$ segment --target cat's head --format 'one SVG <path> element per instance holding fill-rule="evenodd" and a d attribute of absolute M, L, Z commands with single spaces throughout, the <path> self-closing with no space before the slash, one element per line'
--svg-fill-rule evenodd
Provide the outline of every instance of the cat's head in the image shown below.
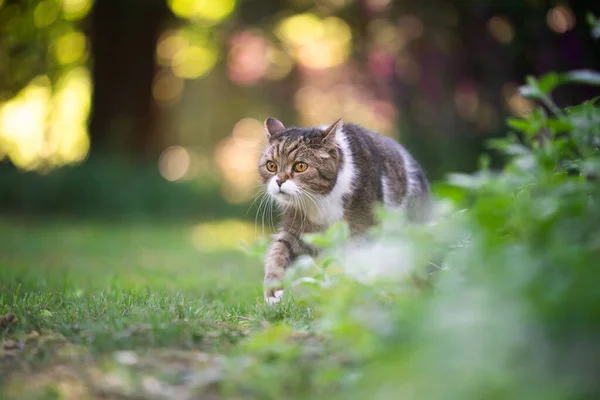
<path fill-rule="evenodd" d="M 267 193 L 279 203 L 285 205 L 297 205 L 296 199 L 314 196 L 324 196 L 331 192 L 337 180 L 339 168 L 342 160 L 338 151 L 336 137 L 341 134 L 342 122 L 338 120 L 328 127 L 302 128 L 286 128 L 281 122 L 274 118 L 267 118 L 264 123 L 266 142 L 260 158 L 258 168 L 261 179 L 266 188 Z"/>

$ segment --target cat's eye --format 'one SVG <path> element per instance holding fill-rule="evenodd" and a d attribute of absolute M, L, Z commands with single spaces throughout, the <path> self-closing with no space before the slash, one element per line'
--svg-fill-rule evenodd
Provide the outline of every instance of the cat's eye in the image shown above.
<path fill-rule="evenodd" d="M 306 171 L 306 170 L 308 167 L 308 165 L 306 163 L 302 162 L 296 162 L 293 167 L 293 170 L 300 173 Z"/>
<path fill-rule="evenodd" d="M 271 161 L 267 161 L 266 166 L 267 170 L 270 172 L 275 172 L 277 170 L 277 166 L 275 162 Z"/>

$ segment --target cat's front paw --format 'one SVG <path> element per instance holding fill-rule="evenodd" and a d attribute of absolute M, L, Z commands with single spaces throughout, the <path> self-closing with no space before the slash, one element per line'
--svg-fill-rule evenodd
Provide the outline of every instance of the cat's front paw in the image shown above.
<path fill-rule="evenodd" d="M 284 291 L 283 289 L 267 289 L 265 292 L 265 302 L 270 305 L 275 305 L 279 303 L 283 297 Z"/>
<path fill-rule="evenodd" d="M 275 305 L 279 303 L 283 297 L 283 293 L 284 293 L 280 278 L 276 275 L 267 273 L 264 280 L 264 298 L 266 303 L 270 305 Z"/>

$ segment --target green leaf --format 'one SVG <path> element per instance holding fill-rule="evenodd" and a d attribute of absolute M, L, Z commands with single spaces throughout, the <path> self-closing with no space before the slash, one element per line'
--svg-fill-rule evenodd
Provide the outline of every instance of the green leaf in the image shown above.
<path fill-rule="evenodd" d="M 325 271 L 334 261 L 335 263 L 335 258 L 331 257 L 327 257 L 321 264 L 321 268 Z"/>
<path fill-rule="evenodd" d="M 518 118 L 508 118 L 507 121 L 508 126 L 521 132 L 526 133 L 530 132 L 533 127 L 534 129 L 534 124 L 529 120 Z"/>
<path fill-rule="evenodd" d="M 575 70 L 577 71 L 572 71 L 566 74 L 566 79 L 568 82 L 586 84 L 596 86 L 600 86 L 600 72 L 591 70 Z"/>
<path fill-rule="evenodd" d="M 292 282 L 292 286 L 296 286 L 302 284 L 319 287 L 322 286 L 322 282 L 314 278 L 310 277 L 302 277 Z"/>
<path fill-rule="evenodd" d="M 591 12 L 586 15 L 586 17 L 587 21 L 591 28 L 591 36 L 595 39 L 600 39 L 600 19 L 597 19 Z"/>
<path fill-rule="evenodd" d="M 547 121 L 547 125 L 554 137 L 557 133 L 571 132 L 573 128 L 573 126 L 571 122 L 567 120 L 563 119 L 550 119 Z"/>
<path fill-rule="evenodd" d="M 491 165 L 491 158 L 489 154 L 481 154 L 478 160 L 479 169 L 482 170 L 489 170 L 489 169 Z"/>
<path fill-rule="evenodd" d="M 533 76 L 528 76 L 526 79 L 527 84 L 520 87 L 519 92 L 523 97 L 530 98 L 539 99 L 544 97 L 544 93 L 541 89 L 537 80 Z"/>
<path fill-rule="evenodd" d="M 586 20 L 588 24 L 590 27 L 594 27 L 596 23 L 596 19 L 593 13 L 589 12 L 586 15 Z"/>
<path fill-rule="evenodd" d="M 542 77 L 538 82 L 538 86 L 539 90 L 545 94 L 549 94 L 558 86 L 564 81 L 564 77 L 554 72 L 551 72 Z"/>
<path fill-rule="evenodd" d="M 483 174 L 474 174 L 472 175 L 456 173 L 448 174 L 447 182 L 451 185 L 462 188 L 471 190 L 475 190 L 480 188 L 488 182 L 488 176 Z"/>
<path fill-rule="evenodd" d="M 450 185 L 444 182 L 439 182 L 434 186 L 433 191 L 438 198 L 449 200 L 457 204 L 462 204 L 466 198 L 465 191 L 459 187 Z"/>

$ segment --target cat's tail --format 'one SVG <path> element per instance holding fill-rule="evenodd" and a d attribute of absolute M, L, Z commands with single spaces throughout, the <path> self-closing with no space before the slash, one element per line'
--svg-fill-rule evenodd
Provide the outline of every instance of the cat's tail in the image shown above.
<path fill-rule="evenodd" d="M 432 220 L 433 208 L 433 204 L 430 193 L 430 186 L 424 172 L 421 168 L 414 168 L 410 173 L 409 179 L 411 182 L 411 189 L 405 201 L 405 207 L 408 220 L 414 223 L 427 223 Z"/>

